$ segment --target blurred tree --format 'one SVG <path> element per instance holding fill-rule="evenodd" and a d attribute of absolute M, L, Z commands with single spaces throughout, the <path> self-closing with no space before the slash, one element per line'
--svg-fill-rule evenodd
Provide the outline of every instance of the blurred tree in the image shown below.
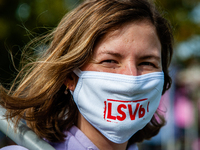
<path fill-rule="evenodd" d="M 79 0 L 57 0 L 59 1 L 51 0 L 0 0 L 0 82 L 4 85 L 12 81 L 17 72 L 12 62 L 10 52 L 11 52 L 14 59 L 14 63 L 18 69 L 20 57 L 23 47 L 32 39 L 37 36 L 42 34 L 55 27 L 63 16 L 66 13 L 80 2 Z"/>
<path fill-rule="evenodd" d="M 164 0 L 156 2 L 162 7 L 162 9 L 166 10 L 165 16 L 170 20 L 172 25 L 174 29 L 175 39 L 177 43 L 182 41 L 186 40 L 194 34 L 200 34 L 200 24 L 196 22 L 195 23 L 192 16 L 196 14 L 192 14 L 193 9 L 199 4 L 200 4 L 199 0 Z"/>
<path fill-rule="evenodd" d="M 200 41 L 199 42 L 200 36 L 200 1 L 198 0 L 164 0 L 160 1 L 158 0 L 157 2 L 159 6 L 161 6 L 165 13 L 166 18 L 170 20 L 173 27 L 175 39 L 175 50 L 174 61 L 175 63 L 183 66 L 186 67 L 188 63 L 191 59 L 195 59 L 199 61 L 200 61 L 200 44 L 198 44 Z"/>

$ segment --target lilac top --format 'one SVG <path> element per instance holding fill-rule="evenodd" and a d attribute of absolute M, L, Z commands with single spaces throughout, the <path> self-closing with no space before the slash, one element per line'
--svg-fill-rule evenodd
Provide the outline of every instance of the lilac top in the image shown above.
<path fill-rule="evenodd" d="M 68 136 L 65 139 L 65 141 L 61 143 L 50 143 L 50 145 L 51 145 L 57 150 L 99 150 L 88 138 L 84 133 L 75 126 L 72 126 L 69 130 L 64 133 Z"/>
<path fill-rule="evenodd" d="M 69 129 L 70 130 L 65 132 L 65 134 L 68 136 L 65 139 L 65 141 L 60 143 L 48 143 L 51 145 L 57 150 L 99 150 L 89 139 L 84 133 L 75 126 L 71 126 L 73 127 Z M 27 149 L 21 146 L 14 145 L 16 146 L 8 146 L 1 149 L 2 150 L 14 150 L 12 149 L 19 150 L 27 150 Z M 138 150 L 138 149 L 135 143 L 128 148 L 128 150 Z"/>
<path fill-rule="evenodd" d="M 10 145 L 12 146 L 7 146 L 0 149 L 1 150 L 29 150 L 21 146 L 17 145 Z"/>

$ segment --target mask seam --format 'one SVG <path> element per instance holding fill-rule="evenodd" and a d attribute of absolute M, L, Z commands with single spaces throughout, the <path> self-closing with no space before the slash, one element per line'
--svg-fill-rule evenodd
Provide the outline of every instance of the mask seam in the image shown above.
<path fill-rule="evenodd" d="M 110 77 L 105 77 L 107 78 L 103 77 L 94 76 L 82 77 L 80 75 L 80 78 L 85 79 L 89 79 L 87 78 L 92 79 L 98 79 L 109 80 L 114 81 L 125 82 L 129 83 L 132 82 L 136 82 L 137 81 L 139 83 L 144 82 L 144 80 L 148 81 L 151 80 L 151 81 L 156 80 L 163 79 L 163 77 L 158 78 L 157 76 L 157 78 L 153 77 L 148 78 L 144 79 L 131 79 L 133 80 L 129 79 L 116 78 Z M 119 81 L 120 80 L 122 81 Z"/>
<path fill-rule="evenodd" d="M 155 79 L 159 78 L 163 78 L 164 73 L 163 71 L 161 72 L 155 72 L 146 74 L 139 76 L 132 76 L 120 74 L 111 73 L 107 72 L 103 72 L 89 71 L 82 71 L 78 68 L 72 71 L 80 78 L 89 78 L 94 77 L 100 79 L 98 78 L 103 78 L 103 79 L 107 78 L 112 80 L 114 78 L 124 80 L 132 80 L 130 81 L 139 80 L 150 79 L 155 78 Z M 101 76 L 98 76 L 99 72 Z M 110 76 L 113 75 L 113 77 Z M 119 77 L 116 76 L 121 76 Z"/>

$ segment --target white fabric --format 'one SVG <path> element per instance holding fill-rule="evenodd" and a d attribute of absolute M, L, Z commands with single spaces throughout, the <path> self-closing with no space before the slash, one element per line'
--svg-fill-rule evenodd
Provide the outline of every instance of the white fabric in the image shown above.
<path fill-rule="evenodd" d="M 132 135 L 142 128 L 150 121 L 158 106 L 160 101 L 161 95 L 163 89 L 164 79 L 164 72 L 156 72 L 138 76 L 134 76 L 118 74 L 102 72 L 88 71 L 81 71 L 78 69 L 74 70 L 75 74 L 79 77 L 79 79 L 73 94 L 74 100 L 80 112 L 88 122 L 94 126 L 98 130 L 106 137 L 111 141 L 117 143 L 123 143 L 129 140 Z"/>

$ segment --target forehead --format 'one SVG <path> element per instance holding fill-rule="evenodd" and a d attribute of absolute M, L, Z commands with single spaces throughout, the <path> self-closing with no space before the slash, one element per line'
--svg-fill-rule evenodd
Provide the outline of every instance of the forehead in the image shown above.
<path fill-rule="evenodd" d="M 116 47 L 122 47 L 133 46 L 137 46 L 137 49 L 141 49 L 150 46 L 147 44 L 152 44 L 156 45 L 160 50 L 161 48 L 161 44 L 159 38 L 158 38 L 155 26 L 148 20 L 142 20 L 138 21 L 128 22 L 122 25 L 112 28 L 104 35 L 99 39 L 95 46 L 94 53 L 101 52 L 99 51 L 95 51 L 95 49 L 101 48 L 100 50 L 102 50 L 103 45 L 104 46 L 106 47 L 110 45 Z M 132 47 L 128 47 L 131 49 L 132 49 Z M 132 45 L 130 44 L 131 42 L 132 44 Z"/>

